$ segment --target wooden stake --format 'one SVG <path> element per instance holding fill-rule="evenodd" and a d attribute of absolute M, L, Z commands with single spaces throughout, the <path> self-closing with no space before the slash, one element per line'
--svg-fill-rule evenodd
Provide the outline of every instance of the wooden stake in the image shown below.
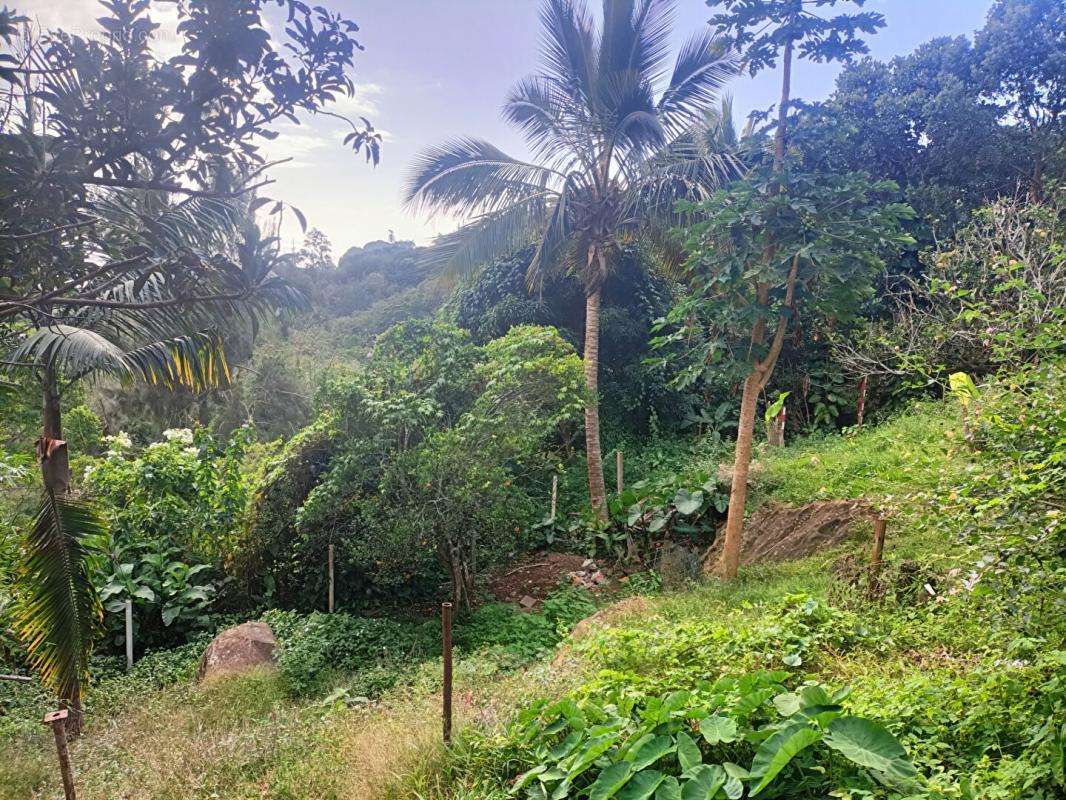
<path fill-rule="evenodd" d="M 125 603 L 125 646 L 127 666 L 127 670 L 132 669 L 134 661 L 133 632 L 132 599 L 127 599 Z"/>
<path fill-rule="evenodd" d="M 874 522 L 873 543 L 870 565 L 868 594 L 872 597 L 874 594 L 882 564 L 882 558 L 887 524 L 887 520 L 883 517 L 878 517 Z"/>
<path fill-rule="evenodd" d="M 452 659 L 452 604 L 445 601 L 442 605 L 443 668 L 443 702 L 442 706 L 443 726 L 443 739 L 446 744 L 450 744 L 452 731 L 452 682 L 453 678 Z"/>
<path fill-rule="evenodd" d="M 76 800 L 74 782 L 67 744 L 66 723 L 68 711 L 64 709 L 44 715 L 43 723 L 50 726 L 53 731 L 64 790 L 65 800 Z"/>
<path fill-rule="evenodd" d="M 329 579 L 328 596 L 328 610 L 330 614 L 334 613 L 335 601 L 334 557 L 334 546 L 332 543 L 328 545 L 328 575 Z"/>
<path fill-rule="evenodd" d="M 616 490 L 619 495 L 622 493 L 624 485 L 623 460 L 623 454 L 620 449 L 616 451 Z"/>
<path fill-rule="evenodd" d="M 554 474 L 552 477 L 551 504 L 551 511 L 550 518 L 551 522 L 554 522 L 556 518 L 558 490 L 558 475 Z"/>
<path fill-rule="evenodd" d="M 868 381 L 867 376 L 863 376 L 860 380 L 858 386 L 857 411 L 857 427 L 861 429 L 863 425 L 867 391 Z"/>

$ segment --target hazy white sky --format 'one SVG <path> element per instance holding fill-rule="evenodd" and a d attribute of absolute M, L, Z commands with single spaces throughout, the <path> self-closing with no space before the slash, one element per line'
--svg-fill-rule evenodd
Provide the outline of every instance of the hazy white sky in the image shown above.
<path fill-rule="evenodd" d="M 454 220 L 429 220 L 413 216 L 401 207 L 400 190 L 413 157 L 421 150 L 453 135 L 475 135 L 489 140 L 518 156 L 524 154 L 520 138 L 500 120 L 499 109 L 510 85 L 537 68 L 538 0 L 315 0 L 347 15 L 361 26 L 359 38 L 366 50 L 356 56 L 356 97 L 343 100 L 338 112 L 367 116 L 385 135 L 381 164 L 375 169 L 340 144 L 346 130 L 340 122 L 326 118 L 309 119 L 299 126 L 287 125 L 267 147 L 270 157 L 292 156 L 293 161 L 273 170 L 277 183 L 266 192 L 298 207 L 332 240 L 336 257 L 350 246 L 385 238 L 391 228 L 398 237 L 426 243 L 437 233 L 455 228 Z M 886 14 L 887 27 L 870 41 L 872 54 L 881 59 L 906 52 L 934 36 L 969 34 L 981 25 L 992 0 L 868 0 L 866 8 Z M 59 27 L 87 34 L 98 30 L 93 20 L 102 13 L 97 0 L 8 0 L 9 5 L 40 20 L 43 27 Z M 750 110 L 768 108 L 775 100 L 777 75 L 764 74 L 754 79 L 738 79 L 730 88 L 739 122 Z M 801 63 L 792 80 L 795 96 L 818 100 L 829 93 L 839 66 Z M 711 13 L 703 0 L 677 0 L 675 35 L 678 43 L 706 22 Z M 169 54 L 176 46 L 173 6 L 155 2 L 151 16 L 163 25 L 157 40 L 160 54 Z M 293 222 L 283 233 L 298 247 L 302 234 Z"/>

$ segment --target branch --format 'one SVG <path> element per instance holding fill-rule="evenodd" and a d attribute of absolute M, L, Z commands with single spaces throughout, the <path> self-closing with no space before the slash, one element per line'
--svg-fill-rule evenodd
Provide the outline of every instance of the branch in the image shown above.
<path fill-rule="evenodd" d="M 786 285 L 786 294 L 781 311 L 780 311 L 776 328 L 770 349 L 765 359 L 758 363 L 757 370 L 760 374 L 758 386 L 758 391 L 762 391 L 768 382 L 782 348 L 784 338 L 788 325 L 789 310 L 793 307 L 795 286 L 797 281 L 799 261 L 798 251 L 793 257 Z"/>
<path fill-rule="evenodd" d="M 71 175 L 73 179 L 88 185 L 103 186 L 107 187 L 154 191 L 160 191 L 210 199 L 233 198 L 238 197 L 275 182 L 272 178 L 231 192 L 227 192 L 197 189 L 167 182 L 139 180 L 127 180 L 87 175 Z"/>

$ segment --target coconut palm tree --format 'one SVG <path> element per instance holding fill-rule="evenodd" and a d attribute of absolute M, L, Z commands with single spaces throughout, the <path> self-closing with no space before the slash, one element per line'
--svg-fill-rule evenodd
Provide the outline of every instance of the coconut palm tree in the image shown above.
<path fill-rule="evenodd" d="M 643 237 L 653 238 L 680 221 L 673 207 L 678 198 L 702 199 L 738 167 L 732 153 L 710 146 L 715 138 L 692 133 L 696 127 L 705 128 L 705 113 L 716 101 L 721 86 L 735 71 L 735 61 L 721 49 L 708 29 L 689 37 L 670 69 L 668 44 L 673 10 L 672 0 L 604 0 L 602 27 L 598 30 L 583 0 L 546 0 L 542 10 L 542 71 L 519 82 L 506 99 L 503 115 L 522 132 L 535 158 L 523 161 L 478 138 L 457 138 L 424 152 L 414 165 L 405 194 L 408 206 L 432 213 L 458 214 L 467 221 L 458 231 L 439 240 L 436 250 L 445 265 L 454 270 L 470 269 L 534 243 L 528 278 L 531 289 L 541 283 L 546 270 L 565 270 L 581 278 L 586 298 L 584 360 L 589 396 L 584 414 L 590 503 L 599 516 L 606 515 L 597 397 L 600 296 L 624 245 Z"/>

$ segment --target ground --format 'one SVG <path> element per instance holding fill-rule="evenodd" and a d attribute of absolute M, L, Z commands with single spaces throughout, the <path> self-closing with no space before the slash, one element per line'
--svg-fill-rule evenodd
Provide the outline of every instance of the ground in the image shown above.
<path fill-rule="evenodd" d="M 783 669 L 836 686 L 851 685 L 850 709 L 884 722 L 901 740 L 927 780 L 921 798 L 960 798 L 963 779 L 988 787 L 987 800 L 1052 797 L 1031 788 L 1051 786 L 1052 740 L 1046 715 L 1062 697 L 1054 676 L 1066 662 L 1060 630 L 1019 632 L 1006 607 L 964 590 L 957 542 L 930 506 L 930 488 L 957 480 L 971 467 L 957 441 L 954 415 L 926 409 L 858 435 L 807 440 L 770 455 L 753 493 L 753 511 L 770 503 L 822 502 L 818 519 L 839 519 L 840 499 L 857 498 L 891 511 L 883 592 L 872 600 L 855 575 L 868 553 L 868 529 L 859 526 L 849 538 L 818 523 L 809 527 L 818 546 L 801 558 L 745 566 L 736 582 L 706 581 L 628 603 L 635 613 L 601 613 L 602 624 L 562 641 L 560 648 L 518 665 L 481 652 L 461 653 L 456 666 L 456 743 L 450 751 L 441 745 L 439 709 L 440 661 L 429 661 L 374 703 L 360 700 L 344 690 L 300 701 L 287 696 L 278 674 L 254 674 L 197 687 L 183 675 L 141 680 L 94 710 L 85 735 L 71 746 L 81 798 L 222 798 L 308 798 L 501 800 L 517 767 L 504 734 L 513 715 L 534 697 L 555 697 L 575 689 L 586 695 L 620 685 L 653 693 L 683 687 L 724 670 Z M 26 726 L 8 735 L 0 768 L 0 796 L 20 800 L 61 796 L 48 735 L 41 727 Z M 503 599 L 544 598 L 561 575 L 586 568 L 581 555 L 538 555 L 495 576 L 490 588 Z M 925 583 L 927 574 L 939 581 L 936 596 L 912 602 L 902 588 Z"/>

